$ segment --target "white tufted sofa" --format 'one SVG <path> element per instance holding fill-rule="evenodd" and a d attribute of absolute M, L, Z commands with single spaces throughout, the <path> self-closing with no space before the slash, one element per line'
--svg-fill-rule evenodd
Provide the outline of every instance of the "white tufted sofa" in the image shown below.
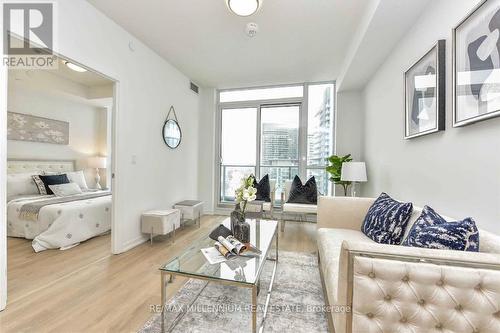
<path fill-rule="evenodd" d="M 318 205 L 318 226 L 317 237 L 321 276 L 326 299 L 331 308 L 330 317 L 330 329 L 336 333 L 353 332 L 361 333 L 384 332 L 467 332 L 500 333 L 500 237 L 480 229 L 480 253 L 438 250 L 379 244 L 366 237 L 360 230 L 367 211 L 375 199 L 367 198 L 342 198 L 320 197 Z M 407 232 L 422 210 L 415 207 Z"/>

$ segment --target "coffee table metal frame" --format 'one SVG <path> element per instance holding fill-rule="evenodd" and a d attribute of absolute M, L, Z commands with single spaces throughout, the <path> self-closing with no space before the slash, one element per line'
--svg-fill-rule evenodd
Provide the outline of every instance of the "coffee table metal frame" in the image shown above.
<path fill-rule="evenodd" d="M 165 333 L 165 313 L 166 293 L 167 283 L 172 283 L 175 276 L 180 276 L 212 282 L 222 283 L 220 284 L 230 285 L 252 289 L 252 332 L 254 333 L 263 331 L 266 317 L 267 317 L 268 308 L 273 287 L 278 260 L 279 230 L 277 223 L 274 234 L 276 250 L 274 258 L 269 258 L 268 256 L 272 246 L 270 245 L 267 250 L 265 255 L 266 261 L 263 261 L 256 276 L 256 279 L 254 283 L 249 283 L 245 282 L 220 279 L 207 276 L 201 276 L 184 272 L 168 271 L 160 268 L 161 276 L 161 329 L 162 333 Z M 274 261 L 273 269 L 269 287 L 267 292 L 263 315 L 260 324 L 257 326 L 257 299 L 259 288 L 260 277 L 263 268 L 267 260 Z"/>

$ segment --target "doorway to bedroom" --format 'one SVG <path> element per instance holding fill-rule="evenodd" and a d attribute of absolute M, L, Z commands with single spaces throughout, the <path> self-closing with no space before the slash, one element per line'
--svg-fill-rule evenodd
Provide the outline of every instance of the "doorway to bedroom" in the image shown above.
<path fill-rule="evenodd" d="M 108 257 L 112 254 L 113 196 L 113 159 L 112 148 L 115 142 L 113 126 L 115 110 L 115 81 L 93 70 L 63 57 L 57 57 L 57 69 L 36 69 L 30 70 L 10 69 L 8 73 L 7 106 L 7 291 L 7 306 L 35 292 L 48 288 L 56 288 L 65 278 L 86 266 Z"/>

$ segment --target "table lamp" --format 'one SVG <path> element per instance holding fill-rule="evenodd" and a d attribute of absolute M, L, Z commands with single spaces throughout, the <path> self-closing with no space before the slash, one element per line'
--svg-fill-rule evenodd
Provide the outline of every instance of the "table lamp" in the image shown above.
<path fill-rule="evenodd" d="M 88 167 L 93 168 L 96 170 L 96 174 L 95 178 L 96 186 L 97 189 L 102 189 L 101 185 L 100 184 L 100 180 L 99 169 L 105 169 L 107 164 L 107 160 L 106 157 L 102 157 L 97 156 L 93 157 L 88 158 Z"/>
<path fill-rule="evenodd" d="M 342 164 L 341 175 L 341 181 L 347 181 L 352 182 L 352 188 L 351 192 L 353 197 L 355 197 L 357 193 L 356 192 L 356 184 L 359 182 L 366 182 L 367 180 L 366 167 L 365 162 L 345 162 Z"/>

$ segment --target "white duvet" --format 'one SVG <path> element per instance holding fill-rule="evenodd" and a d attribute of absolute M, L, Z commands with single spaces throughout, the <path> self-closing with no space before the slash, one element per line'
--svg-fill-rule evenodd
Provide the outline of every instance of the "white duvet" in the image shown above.
<path fill-rule="evenodd" d="M 45 199 L 50 196 L 35 195 L 15 197 L 8 201 L 7 206 L 7 228 L 8 236 L 32 239 L 32 246 L 36 253 L 48 249 L 59 249 L 63 250 L 74 246 L 88 239 L 107 232 L 111 227 L 111 213 L 112 199 L 111 194 L 106 196 L 45 206 L 41 208 L 36 222 L 20 219 L 19 214 L 20 208 L 26 203 L 38 200 Z"/>

